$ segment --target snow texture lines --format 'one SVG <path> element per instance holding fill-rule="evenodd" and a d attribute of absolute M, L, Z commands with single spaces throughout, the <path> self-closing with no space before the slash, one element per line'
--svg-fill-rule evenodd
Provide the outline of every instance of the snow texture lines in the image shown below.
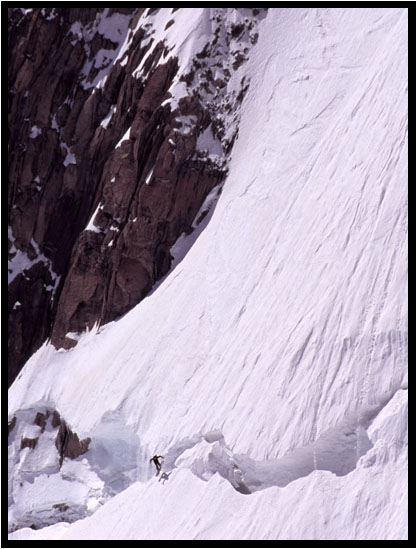
<path fill-rule="evenodd" d="M 316 441 L 306 446 L 297 448 L 285 455 L 281 459 L 257 461 L 244 454 L 234 454 L 227 446 L 222 432 L 218 430 L 204 434 L 198 434 L 180 441 L 168 450 L 162 468 L 163 472 L 174 473 L 176 469 L 185 467 L 206 482 L 216 473 L 228 480 L 237 491 L 247 494 L 274 486 L 284 487 L 288 484 L 317 470 L 328 470 L 339 476 L 343 476 L 354 470 L 360 458 L 373 446 L 367 434 L 369 426 L 383 409 L 395 397 L 400 387 L 388 394 L 382 397 L 376 405 L 358 407 L 355 412 L 348 412 L 338 424 L 324 432 Z"/>

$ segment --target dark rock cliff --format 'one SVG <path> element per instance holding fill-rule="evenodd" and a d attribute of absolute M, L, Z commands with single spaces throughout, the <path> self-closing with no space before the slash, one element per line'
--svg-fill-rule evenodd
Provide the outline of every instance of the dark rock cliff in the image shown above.
<path fill-rule="evenodd" d="M 137 304 L 171 268 L 170 249 L 182 232 L 188 233 L 207 194 L 225 179 L 225 161 L 237 135 L 239 106 L 249 83 L 244 77 L 229 90 L 228 84 L 234 72 L 246 61 L 249 48 L 257 41 L 256 25 L 266 10 L 239 8 L 230 23 L 220 9 L 206 8 L 211 27 L 204 42 L 181 69 L 175 46 L 161 31 L 182 33 L 176 18 L 178 10 L 135 8 L 8 8 L 9 162 L 9 384 L 14 380 L 27 358 L 49 337 L 54 345 L 69 348 L 77 342 L 69 335 L 116 318 Z M 205 145 L 207 133 L 219 150 L 214 156 Z M 174 87 L 180 83 L 185 91 L 175 98 Z"/>

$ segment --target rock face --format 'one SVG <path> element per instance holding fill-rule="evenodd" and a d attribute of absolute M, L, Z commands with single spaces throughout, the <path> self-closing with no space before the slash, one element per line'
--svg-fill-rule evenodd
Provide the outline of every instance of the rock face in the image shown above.
<path fill-rule="evenodd" d="M 239 67 L 246 61 L 251 46 L 256 42 L 258 21 L 265 16 L 265 9 L 163 8 L 9 8 L 9 306 L 9 384 L 13 381 L 28 357 L 49 337 L 54 345 L 67 348 L 77 344 L 75 335 L 97 323 L 105 323 L 128 311 L 148 294 L 154 283 L 169 271 L 172 258 L 169 251 L 180 235 L 192 231 L 192 224 L 208 193 L 223 181 L 227 167 L 227 156 L 238 133 L 239 107 L 249 83 L 239 76 Z M 180 37 L 197 26 L 202 35 L 184 53 Z"/>
<path fill-rule="evenodd" d="M 53 427 L 59 425 L 59 430 L 55 442 L 55 444 L 59 454 L 59 463 L 61 468 L 65 456 L 71 459 L 74 459 L 87 452 L 91 440 L 88 436 L 86 439 L 80 440 L 77 434 L 72 431 L 65 422 L 60 417 L 59 415 L 55 410 L 52 422 Z"/>

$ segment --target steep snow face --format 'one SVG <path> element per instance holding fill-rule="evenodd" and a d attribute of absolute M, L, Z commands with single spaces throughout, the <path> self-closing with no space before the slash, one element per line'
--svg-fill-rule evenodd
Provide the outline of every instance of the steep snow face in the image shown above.
<path fill-rule="evenodd" d="M 407 11 L 403 9 L 291 9 L 273 9 L 259 25 L 259 39 L 245 68 L 252 81 L 243 105 L 240 129 L 223 192 L 187 254 L 184 242 L 178 243 L 178 260 L 169 274 L 150 296 L 118 321 L 83 335 L 76 348 L 63 352 L 45 344 L 28 362 L 10 390 L 10 415 L 43 401 L 55 407 L 80 435 L 99 439 L 102 449 L 113 447 L 121 421 L 137 438 L 137 466 L 129 472 L 132 484 L 104 503 L 92 516 L 68 525 L 61 522 L 37 531 L 22 529 L 10 535 L 12 539 L 407 539 L 407 153 Z M 164 455 L 163 477 L 155 478 L 148 459 L 156 452 Z M 102 468 L 111 467 L 118 459 L 102 450 Z M 33 493 L 33 505 L 42 504 Z"/>

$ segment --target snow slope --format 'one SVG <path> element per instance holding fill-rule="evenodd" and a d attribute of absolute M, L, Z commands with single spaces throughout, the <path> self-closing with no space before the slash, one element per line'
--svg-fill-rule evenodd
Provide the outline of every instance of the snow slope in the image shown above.
<path fill-rule="evenodd" d="M 137 436 L 131 485 L 106 501 L 95 513 L 68 526 L 62 522 L 37 531 L 23 529 L 10 535 L 10 539 L 348 539 L 407 539 L 407 108 L 407 12 L 404 8 L 292 9 L 271 9 L 259 27 L 259 39 L 245 68 L 252 81 L 243 105 L 239 136 L 233 150 L 229 174 L 213 214 L 186 255 L 148 298 L 119 320 L 82 336 L 74 350 L 58 351 L 46 344 L 31 358 L 10 390 L 9 414 L 42 404 L 56 408 L 80 437 L 88 436 L 112 447 L 111 435 L 122 423 Z M 148 460 L 156 452 L 164 454 L 168 480 L 159 483 Z"/>

